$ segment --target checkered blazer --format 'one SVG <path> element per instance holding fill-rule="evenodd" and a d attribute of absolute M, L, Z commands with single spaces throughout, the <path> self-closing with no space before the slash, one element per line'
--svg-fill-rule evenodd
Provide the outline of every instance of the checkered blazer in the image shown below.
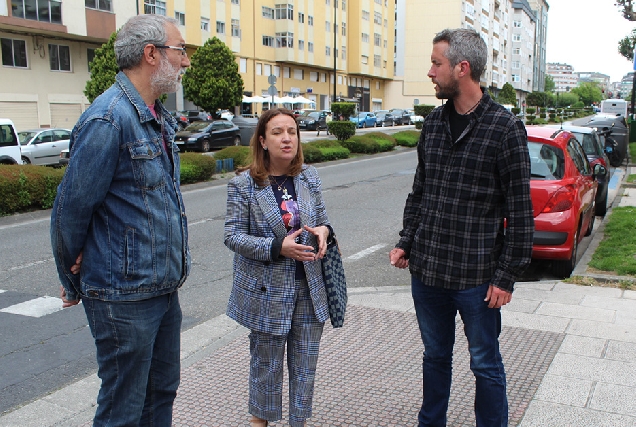
<path fill-rule="evenodd" d="M 284 336 L 290 329 L 294 305 L 295 260 L 287 258 L 272 259 L 271 252 L 273 241 L 285 239 L 287 233 L 271 186 L 258 186 L 247 171 L 228 182 L 227 207 L 224 234 L 224 244 L 235 253 L 233 265 L 233 285 L 228 304 L 227 315 L 250 330 Z M 311 227 L 329 224 L 321 192 L 321 182 L 315 167 L 304 165 L 301 173 L 293 179 L 300 214 L 301 226 L 307 225 Z M 303 262 L 317 320 L 323 322 L 329 318 L 327 300 L 320 261 Z M 302 232 L 299 243 L 307 245 L 316 245 L 316 237 L 307 232 Z"/>

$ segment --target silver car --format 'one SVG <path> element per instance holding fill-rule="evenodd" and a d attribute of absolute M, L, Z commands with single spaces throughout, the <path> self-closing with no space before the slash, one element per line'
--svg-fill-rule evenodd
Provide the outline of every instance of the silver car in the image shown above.
<path fill-rule="evenodd" d="M 60 153 L 64 150 L 69 148 L 69 142 L 71 131 L 67 129 L 55 128 L 41 128 L 18 132 L 18 136 L 21 150 L 22 159 L 25 164 L 42 165 L 59 165 Z"/>

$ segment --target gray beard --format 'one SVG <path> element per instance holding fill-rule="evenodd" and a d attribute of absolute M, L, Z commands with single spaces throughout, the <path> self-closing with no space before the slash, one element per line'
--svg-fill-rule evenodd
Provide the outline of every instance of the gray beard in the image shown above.
<path fill-rule="evenodd" d="M 164 57 L 159 67 L 151 77 L 151 88 L 157 93 L 174 93 L 180 88 L 181 84 L 178 79 L 180 71 L 175 72 L 175 70 Z"/>

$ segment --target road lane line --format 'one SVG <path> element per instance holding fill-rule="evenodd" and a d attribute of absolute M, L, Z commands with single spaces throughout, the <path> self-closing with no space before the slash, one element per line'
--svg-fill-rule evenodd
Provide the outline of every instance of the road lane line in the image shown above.
<path fill-rule="evenodd" d="M 56 297 L 44 296 L 7 307 L 0 310 L 0 312 L 21 315 L 38 318 L 62 310 L 62 303 L 61 299 Z"/>
<path fill-rule="evenodd" d="M 354 254 L 346 258 L 346 260 L 357 260 L 362 258 L 388 245 L 384 244 L 378 244 L 364 250 Z"/>

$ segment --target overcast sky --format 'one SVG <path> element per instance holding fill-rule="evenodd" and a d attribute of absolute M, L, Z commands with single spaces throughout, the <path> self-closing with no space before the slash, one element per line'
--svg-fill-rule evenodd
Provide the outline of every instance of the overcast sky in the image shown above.
<path fill-rule="evenodd" d="M 548 0 L 549 7 L 546 51 L 547 61 L 565 63 L 573 66 L 575 72 L 599 72 L 611 76 L 611 82 L 620 81 L 625 74 L 632 70 L 632 63 L 628 61 L 618 53 L 618 41 L 628 35 L 636 27 L 636 23 L 625 20 L 614 5 L 614 0 Z"/>

